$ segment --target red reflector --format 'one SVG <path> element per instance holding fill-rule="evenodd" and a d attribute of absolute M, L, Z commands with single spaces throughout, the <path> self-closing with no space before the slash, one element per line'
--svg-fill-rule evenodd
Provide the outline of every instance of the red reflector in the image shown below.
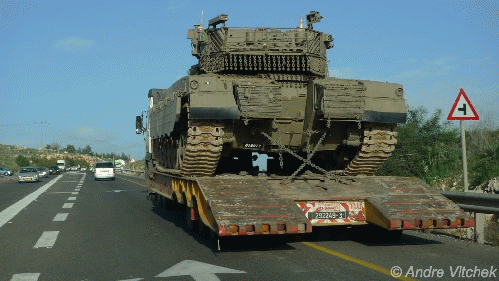
<path fill-rule="evenodd" d="M 115 169 L 113 167 L 113 173 L 115 173 Z"/>

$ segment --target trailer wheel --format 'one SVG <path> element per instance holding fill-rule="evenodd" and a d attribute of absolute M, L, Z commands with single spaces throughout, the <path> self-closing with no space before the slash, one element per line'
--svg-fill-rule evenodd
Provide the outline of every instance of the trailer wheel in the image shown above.
<path fill-rule="evenodd" d="M 358 237 L 360 240 L 373 243 L 397 243 L 400 239 L 402 234 L 402 230 L 388 230 L 376 225 L 368 225 L 363 227 L 365 227 L 365 231 L 362 232 L 361 237 Z"/>
<path fill-rule="evenodd" d="M 191 219 L 194 209 L 190 207 L 186 207 L 186 228 L 190 233 L 194 233 L 197 229 L 198 231 L 198 225 L 196 224 L 200 223 L 196 220 L 193 220 Z"/>

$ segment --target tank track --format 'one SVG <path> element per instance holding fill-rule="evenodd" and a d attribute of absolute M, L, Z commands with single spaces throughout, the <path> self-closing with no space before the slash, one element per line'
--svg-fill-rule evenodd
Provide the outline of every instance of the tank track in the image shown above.
<path fill-rule="evenodd" d="M 374 175 L 382 165 L 391 155 L 395 148 L 397 132 L 395 132 L 395 125 L 371 124 L 367 124 L 364 128 L 364 136 L 360 151 L 350 163 L 349 163 L 344 172 L 345 175 L 350 176 L 365 175 L 367 176 Z"/>
<path fill-rule="evenodd" d="M 185 146 L 185 152 L 181 158 L 181 176 L 212 176 L 216 169 L 222 152 L 223 144 L 223 128 L 220 124 L 204 123 L 197 123 L 195 124 L 190 124 L 188 128 Z"/>

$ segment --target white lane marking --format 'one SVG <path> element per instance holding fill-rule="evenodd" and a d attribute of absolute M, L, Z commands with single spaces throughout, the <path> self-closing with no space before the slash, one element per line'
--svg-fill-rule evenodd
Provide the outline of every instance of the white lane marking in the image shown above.
<path fill-rule="evenodd" d="M 125 191 L 128 191 L 126 190 L 114 190 L 110 191 L 105 191 L 108 192 L 113 192 L 117 193 Z"/>
<path fill-rule="evenodd" d="M 59 233 L 59 231 L 44 231 L 39 239 L 33 248 L 40 248 L 44 247 L 45 248 L 49 247 L 53 247 L 57 239 L 57 237 Z"/>
<path fill-rule="evenodd" d="M 4 210 L 0 212 L 0 227 L 1 227 L 17 215 L 20 211 L 26 207 L 40 196 L 44 192 L 50 188 L 54 183 L 62 177 L 60 174 L 59 176 L 41 187 L 37 190 L 28 195 L 19 201 L 10 206 Z"/>
<path fill-rule="evenodd" d="M 67 218 L 69 214 L 70 213 L 58 213 L 53 219 L 52 221 L 65 221 Z"/>
<path fill-rule="evenodd" d="M 72 208 L 74 204 L 75 203 L 64 203 L 62 208 Z"/>
<path fill-rule="evenodd" d="M 71 192 L 72 195 L 78 195 L 78 192 Z"/>
<path fill-rule="evenodd" d="M 120 280 L 117 281 L 137 281 L 144 280 L 144 278 L 136 278 L 132 279 Z"/>
<path fill-rule="evenodd" d="M 15 274 L 10 281 L 37 281 L 40 275 L 40 273 L 23 273 L 19 274 Z"/>
<path fill-rule="evenodd" d="M 67 193 L 72 193 L 70 192 L 49 192 L 47 193 L 60 194 L 58 193 L 62 194 Z"/>
<path fill-rule="evenodd" d="M 73 201 L 76 200 L 76 197 L 69 197 L 67 200 Z"/>
<path fill-rule="evenodd" d="M 63 182 L 79 182 L 77 181 L 60 181 Z"/>
<path fill-rule="evenodd" d="M 220 279 L 214 274 L 219 273 L 246 273 L 245 271 L 241 271 L 200 262 L 191 260 L 185 260 L 180 262 L 156 276 L 157 277 L 189 276 L 190 276 L 196 281 L 220 281 Z"/>
<path fill-rule="evenodd" d="M 77 188 L 73 191 L 77 192 L 80 191 L 80 190 L 81 189 Z"/>

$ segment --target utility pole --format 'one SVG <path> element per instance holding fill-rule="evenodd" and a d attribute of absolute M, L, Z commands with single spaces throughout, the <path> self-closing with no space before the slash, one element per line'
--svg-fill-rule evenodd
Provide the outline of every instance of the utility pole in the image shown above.
<path fill-rule="evenodd" d="M 40 149 L 43 149 L 43 132 L 42 127 L 43 129 L 43 124 L 50 124 L 47 122 L 41 121 L 39 122 L 40 126 Z M 34 124 L 38 124 L 39 123 L 35 121 Z"/>

